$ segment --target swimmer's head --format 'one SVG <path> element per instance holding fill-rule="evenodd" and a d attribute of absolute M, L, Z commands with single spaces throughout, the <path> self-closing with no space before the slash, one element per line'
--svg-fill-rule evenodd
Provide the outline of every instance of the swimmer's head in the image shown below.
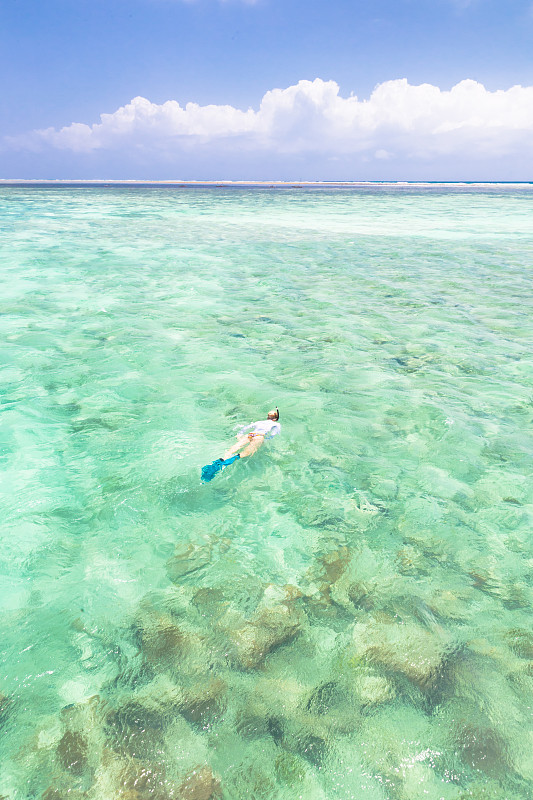
<path fill-rule="evenodd" d="M 279 419 L 279 411 L 277 407 L 275 409 L 268 412 L 267 418 L 276 421 L 280 420 Z"/>

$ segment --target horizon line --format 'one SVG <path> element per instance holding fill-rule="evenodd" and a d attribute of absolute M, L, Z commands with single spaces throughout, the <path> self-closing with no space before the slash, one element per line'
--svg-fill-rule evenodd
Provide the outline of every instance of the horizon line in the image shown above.
<path fill-rule="evenodd" d="M 53 186 L 68 185 L 91 186 L 170 186 L 223 188 L 228 187 L 255 187 L 268 188 L 287 187 L 291 188 L 306 187 L 325 187 L 388 186 L 396 187 L 407 186 L 514 186 L 533 187 L 533 181 L 523 180 L 497 180 L 493 181 L 485 180 L 371 180 L 364 181 L 350 180 L 238 180 L 231 179 L 213 180 L 192 180 L 170 179 L 159 180 L 145 179 L 85 179 L 64 178 L 50 179 L 0 178 L 0 186 Z"/>

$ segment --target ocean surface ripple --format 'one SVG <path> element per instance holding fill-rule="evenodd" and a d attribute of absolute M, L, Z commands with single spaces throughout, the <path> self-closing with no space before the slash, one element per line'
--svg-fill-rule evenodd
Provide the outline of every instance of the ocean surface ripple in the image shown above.
<path fill-rule="evenodd" d="M 226 189 L 0 188 L 1 351 L 0 460 L 1 553 L 0 796 L 14 800 L 179 800 L 296 800 L 529 800 L 533 795 L 533 535 L 533 291 L 533 191 L 506 188 L 328 191 Z M 280 406 L 282 431 L 253 458 L 236 463 L 203 485 L 200 468 L 222 454 L 238 427 L 263 416 L 274 404 Z"/>

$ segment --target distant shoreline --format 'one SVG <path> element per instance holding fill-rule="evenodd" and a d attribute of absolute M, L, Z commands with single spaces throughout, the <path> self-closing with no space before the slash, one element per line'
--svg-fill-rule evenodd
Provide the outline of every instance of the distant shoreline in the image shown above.
<path fill-rule="evenodd" d="M 533 189 L 533 181 L 368 181 L 243 181 L 223 180 L 219 181 L 143 180 L 69 179 L 0 179 L 0 187 L 35 187 L 52 188 L 56 187 L 81 188 L 147 187 L 162 188 L 199 188 L 292 189 L 315 189 L 408 188 L 507 188 L 526 188 Z"/>

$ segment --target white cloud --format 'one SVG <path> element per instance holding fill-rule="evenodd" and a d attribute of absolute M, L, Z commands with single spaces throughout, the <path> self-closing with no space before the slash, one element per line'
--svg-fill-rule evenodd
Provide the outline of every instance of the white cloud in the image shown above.
<path fill-rule="evenodd" d="M 321 156 L 358 155 L 383 161 L 396 158 L 425 160 L 456 155 L 475 159 L 514 155 L 530 160 L 533 153 L 533 87 L 519 86 L 492 92 L 473 80 L 464 80 L 447 92 L 431 84 L 411 85 L 405 79 L 389 81 L 377 86 L 368 100 L 342 96 L 335 81 L 302 81 L 285 89 L 273 89 L 265 94 L 258 109 L 241 110 L 228 105 L 198 105 L 190 102 L 184 107 L 172 99 L 160 105 L 138 96 L 112 114 L 102 114 L 99 122 L 92 125 L 74 123 L 58 130 L 50 128 L 9 140 L 10 146 L 18 149 L 48 147 L 80 153 L 99 151 L 124 151 L 171 155 L 201 149 L 295 155 L 317 154 Z"/>

